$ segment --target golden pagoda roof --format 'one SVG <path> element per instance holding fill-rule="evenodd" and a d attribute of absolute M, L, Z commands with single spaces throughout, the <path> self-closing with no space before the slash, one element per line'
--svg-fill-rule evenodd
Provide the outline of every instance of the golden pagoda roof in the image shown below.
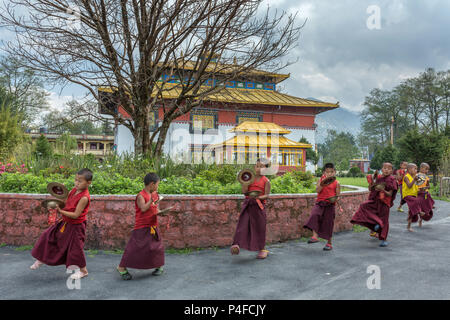
<path fill-rule="evenodd" d="M 245 69 L 244 67 L 237 64 L 227 64 L 211 61 L 205 69 L 205 72 L 209 73 L 222 74 L 227 74 L 236 73 L 237 76 L 241 75 L 247 77 L 257 76 L 261 76 L 265 77 L 272 78 L 275 83 L 279 83 L 290 77 L 290 73 L 288 74 L 283 74 L 271 72 L 256 69 L 241 71 Z M 198 66 L 197 62 L 189 60 L 190 61 L 183 61 L 179 60 L 177 64 L 170 62 L 166 64 L 166 68 L 174 68 L 178 67 L 183 70 L 194 70 Z M 163 63 L 159 63 L 160 66 L 163 67 Z"/>
<path fill-rule="evenodd" d="M 272 134 L 273 133 L 281 135 L 291 133 L 291 131 L 284 128 L 274 123 L 267 122 L 245 121 L 240 124 L 232 129 L 229 130 L 229 132 L 249 132 L 268 133 Z"/>
<path fill-rule="evenodd" d="M 251 134 L 253 135 L 237 135 L 221 143 L 208 146 L 208 149 L 214 149 L 225 146 L 247 147 L 259 147 L 298 148 L 312 148 L 312 145 L 303 143 L 299 143 L 289 139 L 283 136 L 277 136 L 277 137 L 262 135 L 264 136 L 257 135 Z"/>
<path fill-rule="evenodd" d="M 254 89 L 228 88 L 224 87 L 220 91 L 210 94 L 203 99 L 209 101 L 245 104 L 259 104 L 264 105 L 287 106 L 303 107 L 334 108 L 338 107 L 339 103 L 333 104 L 335 103 L 322 102 L 295 97 L 272 90 Z M 178 98 L 181 92 L 181 85 L 174 83 L 166 83 L 165 88 L 162 92 L 163 99 L 174 99 Z M 99 87 L 98 91 L 113 92 L 112 88 L 106 87 Z M 210 89 L 212 87 L 202 86 L 199 91 Z M 154 88 L 154 92 L 151 96 L 155 96 L 157 92 L 157 88 Z"/>

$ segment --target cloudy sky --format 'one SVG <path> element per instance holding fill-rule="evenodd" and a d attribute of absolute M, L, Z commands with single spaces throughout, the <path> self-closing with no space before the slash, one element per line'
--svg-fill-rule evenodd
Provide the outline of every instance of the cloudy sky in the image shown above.
<path fill-rule="evenodd" d="M 414 77 L 429 67 L 439 70 L 450 70 L 450 0 L 312 0 L 308 1 L 296 0 L 264 0 L 262 8 L 268 5 L 272 8 L 298 13 L 299 22 L 307 20 L 300 37 L 298 46 L 291 51 L 291 58 L 299 58 L 298 62 L 285 69 L 282 73 L 290 73 L 291 77 L 283 83 L 284 92 L 304 98 L 311 97 L 330 102 L 340 101 L 341 107 L 357 112 L 361 110 L 364 99 L 373 88 L 390 89 L 407 77 Z M 51 97 L 52 107 L 59 109 L 63 103 L 71 98 L 83 95 L 84 89 L 71 86 L 62 91 L 61 96 L 58 90 L 53 89 Z M 0 39 L 10 38 L 6 31 L 0 28 Z M 376 27 L 376 13 L 373 9 L 379 10 L 380 28 Z"/>
<path fill-rule="evenodd" d="M 432 67 L 438 70 L 450 70 L 450 0 L 388 0 L 384 1 L 370 0 L 322 0 L 318 1 L 275 0 L 267 2 L 273 6 L 290 11 L 298 11 L 301 18 L 308 18 L 297 47 L 291 54 L 300 58 L 299 62 L 289 67 L 287 71 L 291 73 L 291 78 L 285 82 L 286 91 L 301 97 L 312 97 L 331 102 L 340 101 L 341 106 L 352 111 L 361 111 L 365 96 L 374 88 L 390 89 L 400 83 L 403 79 L 416 76 L 427 68 Z M 366 21 L 373 22 L 373 11 L 367 12 L 370 6 L 376 6 L 379 10 L 381 20 L 380 29 L 375 28 L 369 29 Z"/>

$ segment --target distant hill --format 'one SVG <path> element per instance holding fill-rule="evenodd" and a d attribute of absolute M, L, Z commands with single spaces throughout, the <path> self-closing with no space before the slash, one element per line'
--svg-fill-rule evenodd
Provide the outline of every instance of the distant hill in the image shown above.
<path fill-rule="evenodd" d="M 316 120 L 315 121 L 318 126 L 316 132 L 316 143 L 323 143 L 327 135 L 327 130 L 333 129 L 339 132 L 348 132 L 352 133 L 355 137 L 360 131 L 360 117 L 359 113 L 353 112 L 341 107 L 334 110 L 327 111 L 316 116 Z"/>

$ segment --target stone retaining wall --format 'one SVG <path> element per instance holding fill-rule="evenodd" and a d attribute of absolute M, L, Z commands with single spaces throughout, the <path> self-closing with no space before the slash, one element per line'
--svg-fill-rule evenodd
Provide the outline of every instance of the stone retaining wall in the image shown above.
<path fill-rule="evenodd" d="M 244 195 L 164 195 L 164 199 L 160 205 L 161 209 L 173 205 L 175 209 L 166 216 L 158 218 L 163 239 L 166 248 L 226 246 L 231 245 L 241 206 L 244 199 Z M 124 248 L 133 227 L 135 211 L 134 204 L 135 196 L 122 195 L 106 196 L 91 196 L 91 205 L 88 215 L 86 248 L 99 249 Z M 27 245 L 34 244 L 42 232 L 48 227 L 46 210 L 40 207 L 41 201 L 50 198 L 50 195 L 27 194 L 12 194 L 0 193 L 0 243 L 5 243 L 11 245 Z M 271 243 L 294 239 L 310 235 L 309 231 L 302 228 L 303 224 L 307 221 L 316 198 L 316 194 L 272 194 L 267 205 L 267 242 Z M 368 193 L 367 189 L 355 187 L 355 191 L 346 191 L 342 193 L 341 205 L 343 212 L 336 209 L 335 232 L 351 230 L 350 218 L 362 202 L 366 200 Z"/>

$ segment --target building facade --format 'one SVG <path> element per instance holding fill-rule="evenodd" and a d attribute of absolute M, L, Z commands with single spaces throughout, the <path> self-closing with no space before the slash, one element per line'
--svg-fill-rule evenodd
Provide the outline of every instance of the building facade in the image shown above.
<path fill-rule="evenodd" d="M 320 113 L 340 107 L 338 103 L 331 103 L 294 97 L 277 91 L 277 84 L 289 77 L 289 75 L 267 73 L 259 70 L 256 74 L 250 74 L 235 81 L 228 81 L 220 82 L 220 76 L 205 81 L 204 87 L 221 85 L 223 88 L 218 93 L 210 94 L 203 100 L 201 107 L 195 108 L 171 122 L 163 148 L 164 153 L 176 159 L 181 157 L 185 160 L 192 161 L 204 158 L 210 158 L 208 146 L 219 144 L 233 137 L 234 133 L 229 131 L 245 121 L 273 123 L 289 131 L 284 137 L 297 143 L 304 136 L 312 146 L 316 145 L 315 135 L 316 131 L 315 116 Z M 118 154 L 134 153 L 134 138 L 129 129 L 122 125 L 117 125 L 115 133 L 115 142 Z M 163 92 L 163 99 L 171 100 L 178 97 L 180 80 L 163 75 L 160 80 L 165 82 L 165 86 L 172 89 Z M 151 112 L 152 130 L 156 129 L 162 122 L 164 112 L 162 107 L 158 107 L 155 111 Z M 130 116 L 119 106 L 113 106 L 119 115 L 126 118 Z M 99 93 L 104 95 L 113 94 L 113 90 L 109 88 L 99 88 Z M 303 170 L 314 170 L 314 168 L 303 166 Z"/>

